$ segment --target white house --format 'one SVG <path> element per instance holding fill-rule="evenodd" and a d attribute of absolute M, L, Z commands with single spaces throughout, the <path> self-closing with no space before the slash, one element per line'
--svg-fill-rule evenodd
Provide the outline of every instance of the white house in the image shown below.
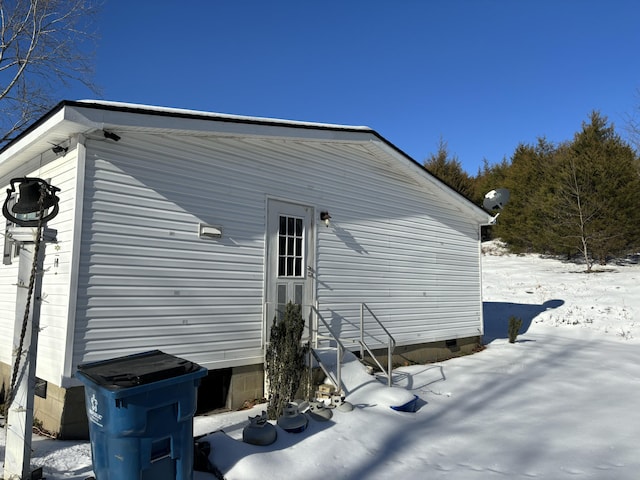
<path fill-rule="evenodd" d="M 396 354 L 409 360 L 446 355 L 450 350 L 475 348 L 483 332 L 481 286 L 480 226 L 489 223 L 490 215 L 433 177 L 418 163 L 370 128 L 246 117 L 100 101 L 63 101 L 0 152 L 0 186 L 6 187 L 14 177 L 40 177 L 60 189 L 60 214 L 48 223 L 57 233 L 57 244 L 47 244 L 36 373 L 47 392 L 37 399 L 35 415 L 48 429 L 70 438 L 84 430 L 82 386 L 73 376 L 78 364 L 156 349 L 194 361 L 210 370 L 210 392 L 222 406 L 233 407 L 263 394 L 262 368 L 268 331 L 278 305 L 290 300 L 303 305 L 304 315 L 319 314 L 342 340 L 359 336 L 360 312 L 376 317 L 396 340 Z M 14 244 L 4 238 L 4 260 L 0 268 L 0 366 L 5 389 L 8 382 L 16 317 L 17 269 Z M 380 325 L 370 325 L 367 333 L 372 349 L 385 346 Z"/>

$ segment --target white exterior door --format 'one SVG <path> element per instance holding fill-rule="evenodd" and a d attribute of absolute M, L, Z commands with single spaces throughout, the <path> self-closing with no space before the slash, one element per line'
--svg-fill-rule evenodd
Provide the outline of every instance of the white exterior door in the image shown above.
<path fill-rule="evenodd" d="M 313 279 L 314 263 L 313 208 L 297 204 L 273 200 L 268 200 L 267 239 L 266 311 L 265 328 L 265 341 L 269 340 L 270 330 L 274 318 L 280 318 L 288 301 L 301 306 L 303 315 L 308 320 L 310 315 L 315 296 Z"/>

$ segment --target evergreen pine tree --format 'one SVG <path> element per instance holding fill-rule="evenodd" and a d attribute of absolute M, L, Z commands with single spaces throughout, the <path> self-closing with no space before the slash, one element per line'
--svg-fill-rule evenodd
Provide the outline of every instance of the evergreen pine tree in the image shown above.
<path fill-rule="evenodd" d="M 431 154 L 424 162 L 424 166 L 427 171 L 467 198 L 471 198 L 474 192 L 474 183 L 472 177 L 464 171 L 460 162 L 456 156 L 450 157 L 446 141 L 441 138 L 438 145 L 438 150 L 436 154 Z"/>
<path fill-rule="evenodd" d="M 597 112 L 593 112 L 572 141 L 554 145 L 541 138 L 536 145 L 519 145 L 513 155 L 509 164 L 500 166 L 498 170 L 503 173 L 502 188 L 510 189 L 511 197 L 509 205 L 501 213 L 498 223 L 493 229 L 494 236 L 503 239 L 514 252 L 526 251 L 572 257 L 579 253 L 585 260 L 589 271 L 594 260 L 604 264 L 609 257 L 622 255 L 640 247 L 640 161 L 636 152 L 617 135 L 613 127 Z M 484 177 L 476 180 L 479 186 L 489 175 L 485 167 Z"/>
<path fill-rule="evenodd" d="M 267 411 L 269 419 L 275 420 L 281 416 L 286 405 L 294 399 L 305 370 L 305 356 L 308 348 L 300 343 L 305 325 L 301 312 L 300 306 L 289 302 L 286 306 L 282 319 L 274 319 L 270 334 L 270 341 L 266 353 L 266 371 L 269 389 L 269 401 Z"/>
<path fill-rule="evenodd" d="M 630 248 L 638 245 L 638 225 L 640 218 L 637 207 L 640 203 L 640 178 L 637 172 L 637 159 L 631 147 L 623 142 L 612 126 L 607 125 L 607 120 L 597 112 L 592 112 L 589 123 L 584 123 L 582 129 L 559 158 L 556 171 L 557 179 L 557 190 L 554 198 L 558 221 L 555 227 L 562 244 L 580 251 L 589 271 L 594 260 L 604 265 L 608 257 L 626 254 Z"/>

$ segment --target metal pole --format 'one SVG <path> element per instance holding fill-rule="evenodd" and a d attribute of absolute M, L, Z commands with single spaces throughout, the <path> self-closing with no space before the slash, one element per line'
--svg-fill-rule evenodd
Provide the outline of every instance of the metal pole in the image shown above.
<path fill-rule="evenodd" d="M 387 368 L 388 376 L 388 386 L 391 387 L 392 385 L 392 349 L 391 340 L 389 340 L 388 345 L 388 364 Z"/>
<path fill-rule="evenodd" d="M 360 357 L 361 361 L 364 361 L 364 346 L 363 348 L 364 342 L 364 305 L 362 302 L 360 305 Z"/>
<path fill-rule="evenodd" d="M 313 319 L 313 348 L 317 349 L 318 347 L 318 334 L 319 324 L 318 320 L 319 310 L 319 303 L 317 299 L 316 298 L 315 305 L 315 309 Z"/>
<path fill-rule="evenodd" d="M 337 377 L 337 383 L 336 387 L 338 391 L 337 393 L 340 394 L 342 390 L 341 375 L 341 367 L 343 356 L 342 348 L 340 344 L 336 344 L 337 352 L 337 365 L 336 369 Z"/>
<path fill-rule="evenodd" d="M 4 473 L 4 480 L 17 480 L 31 478 L 30 463 L 31 456 L 35 381 L 42 284 L 43 267 L 45 255 L 45 249 L 43 244 L 38 250 L 35 266 L 35 274 L 27 327 L 24 333 L 23 344 L 28 346 L 18 358 L 14 350 L 13 366 L 17 370 L 16 383 L 7 402 L 7 422 Z M 22 332 L 23 315 L 28 299 L 28 289 L 27 285 L 34 263 L 35 244 L 38 239 L 33 238 L 33 243 L 24 242 L 20 252 L 19 269 L 19 276 L 16 300 L 16 319 L 14 331 L 14 347 L 19 343 Z M 55 231 L 43 231 L 43 237 L 55 237 Z M 25 228 L 17 228 L 15 230 L 25 230 Z"/>

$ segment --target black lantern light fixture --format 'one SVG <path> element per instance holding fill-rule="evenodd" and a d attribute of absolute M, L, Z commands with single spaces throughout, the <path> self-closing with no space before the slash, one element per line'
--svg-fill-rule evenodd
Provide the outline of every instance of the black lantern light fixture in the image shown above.
<path fill-rule="evenodd" d="M 117 142 L 118 141 L 122 138 L 121 137 L 113 132 L 103 130 L 103 134 L 105 138 L 113 140 Z"/>
<path fill-rule="evenodd" d="M 322 211 L 320 214 L 320 220 L 324 222 L 326 227 L 328 227 L 329 226 L 331 217 L 328 211 Z"/>
<path fill-rule="evenodd" d="M 53 145 L 53 147 L 51 149 L 52 152 L 58 156 L 64 156 L 68 152 L 68 148 L 60 145 Z"/>
<path fill-rule="evenodd" d="M 36 226 L 52 219 L 58 214 L 59 208 L 58 204 L 59 200 L 55 193 L 61 190 L 49 184 L 45 181 L 39 178 L 22 177 L 24 178 L 12 178 L 2 210 L 3 216 L 13 223 L 22 226 Z M 16 191 L 15 184 L 19 184 L 19 194 L 16 202 L 13 206 L 9 207 L 9 203 Z M 31 214 L 37 214 L 34 219 Z"/>

